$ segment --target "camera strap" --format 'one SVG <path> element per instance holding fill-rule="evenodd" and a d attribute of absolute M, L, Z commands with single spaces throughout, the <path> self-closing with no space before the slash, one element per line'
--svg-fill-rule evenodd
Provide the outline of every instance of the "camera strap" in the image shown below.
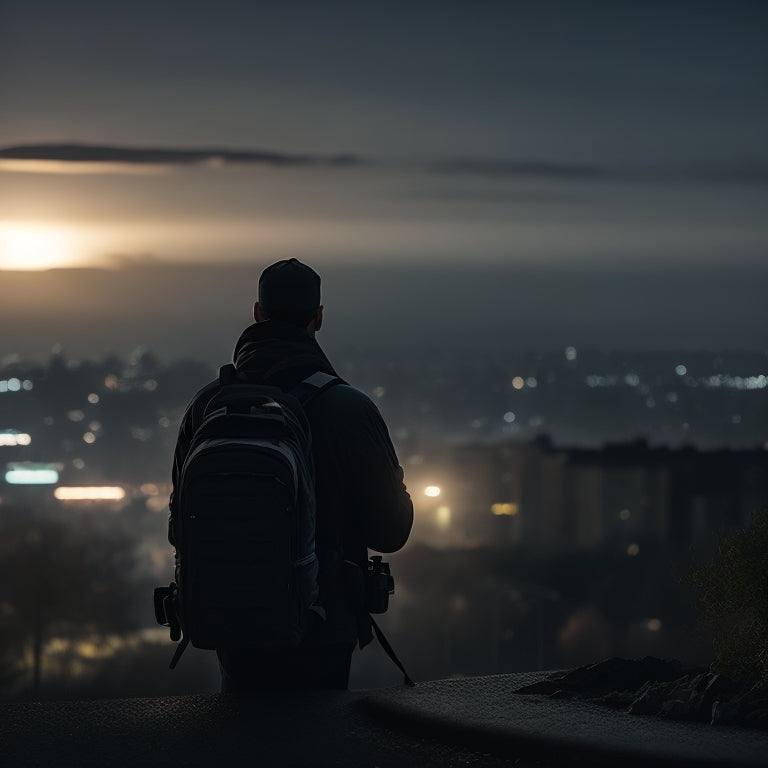
<path fill-rule="evenodd" d="M 188 636 L 184 635 L 181 639 L 174 653 L 170 664 L 168 669 L 174 669 L 188 645 L 190 641 Z"/>
<path fill-rule="evenodd" d="M 397 656 L 393 648 L 372 616 L 370 616 L 370 620 L 377 638 L 383 649 L 387 654 L 396 666 L 400 669 L 404 676 L 403 680 L 405 685 L 409 687 L 415 687 L 415 683 L 409 676 L 402 663 Z"/>

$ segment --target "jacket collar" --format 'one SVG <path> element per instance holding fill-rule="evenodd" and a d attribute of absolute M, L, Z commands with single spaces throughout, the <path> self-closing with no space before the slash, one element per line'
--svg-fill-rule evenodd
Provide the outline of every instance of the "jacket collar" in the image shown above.
<path fill-rule="evenodd" d="M 336 372 L 315 339 L 307 334 L 306 330 L 300 325 L 290 325 L 268 321 L 253 324 L 244 330 L 235 346 L 234 355 L 234 363 L 239 373 L 244 374 L 249 381 L 277 386 L 286 390 L 294 388 L 303 380 L 314 373 L 320 371 L 336 376 Z"/>

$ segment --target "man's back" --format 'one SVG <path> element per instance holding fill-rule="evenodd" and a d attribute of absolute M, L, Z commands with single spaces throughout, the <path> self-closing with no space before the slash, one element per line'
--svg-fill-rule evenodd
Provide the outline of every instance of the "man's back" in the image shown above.
<path fill-rule="evenodd" d="M 316 550 L 319 562 L 320 597 L 326 612 L 326 621 L 318 625 L 299 649 L 268 651 L 219 649 L 224 685 L 231 688 L 305 684 L 326 687 L 346 687 L 351 653 L 356 641 L 369 639 L 370 628 L 361 624 L 360 605 L 354 605 L 347 585 L 351 562 L 363 571 L 367 566 L 367 548 L 382 552 L 392 552 L 404 546 L 412 526 L 413 508 L 386 426 L 376 406 L 365 394 L 341 381 L 318 394 L 305 408 L 311 429 L 317 507 L 316 530 Z M 336 377 L 335 371 L 314 338 L 301 323 L 261 320 L 245 329 L 235 348 L 235 365 L 239 377 L 252 383 L 276 386 L 288 393 L 317 371 Z M 205 408 L 219 389 L 215 381 L 199 392 L 187 410 L 180 429 L 173 471 L 174 492 L 178 489 L 179 476 L 193 433 L 201 422 Z M 169 539 L 175 542 L 176 493 L 172 494 Z"/>

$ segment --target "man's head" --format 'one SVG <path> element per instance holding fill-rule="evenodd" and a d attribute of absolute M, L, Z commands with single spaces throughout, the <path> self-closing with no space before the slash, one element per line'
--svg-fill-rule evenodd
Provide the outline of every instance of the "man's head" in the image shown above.
<path fill-rule="evenodd" d="M 320 303 L 320 290 L 321 278 L 315 271 L 295 258 L 275 262 L 265 269 L 260 276 L 258 288 L 258 300 L 254 306 L 254 317 L 257 322 L 268 320 L 288 324 L 303 325 L 311 335 L 321 327 L 323 307 Z"/>

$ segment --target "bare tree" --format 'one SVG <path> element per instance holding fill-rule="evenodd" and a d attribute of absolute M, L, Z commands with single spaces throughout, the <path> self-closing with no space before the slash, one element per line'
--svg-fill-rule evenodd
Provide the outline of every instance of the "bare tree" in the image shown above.
<path fill-rule="evenodd" d="M 43 659 L 46 642 L 54 636 L 73 640 L 101 633 L 118 633 L 136 626 L 133 603 L 135 596 L 131 583 L 134 560 L 133 543 L 91 524 L 82 516 L 66 523 L 56 519 L 6 514 L 0 529 L 0 625 L 3 631 L 0 637 L 0 686 L 8 691 L 18 686 L 19 675 L 31 672 L 31 695 L 35 700 L 41 696 Z"/>

